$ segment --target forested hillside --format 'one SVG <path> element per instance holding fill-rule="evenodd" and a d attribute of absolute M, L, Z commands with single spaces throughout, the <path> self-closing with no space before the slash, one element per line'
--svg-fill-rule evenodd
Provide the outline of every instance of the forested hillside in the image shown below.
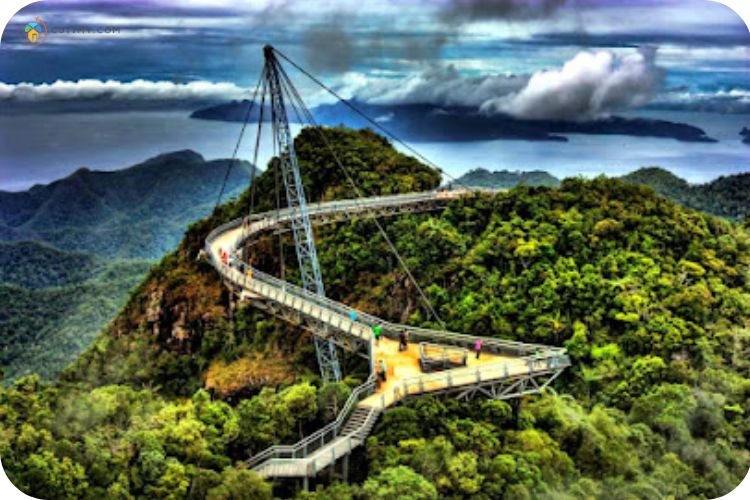
<path fill-rule="evenodd" d="M 324 474 L 315 493 L 295 492 L 292 484 L 281 484 L 274 492 L 281 497 L 326 498 L 702 498 L 720 496 L 735 487 L 748 470 L 750 426 L 750 233 L 740 225 L 679 206 L 644 188 L 613 179 L 565 180 L 559 188 L 521 187 L 494 196 L 479 195 L 453 201 L 444 212 L 384 219 L 387 231 L 450 330 L 566 346 L 574 363 L 546 394 L 507 402 L 424 397 L 386 412 L 364 450 L 353 457 L 354 484 L 330 483 Z M 321 385 L 307 335 L 231 301 L 210 265 L 195 259 L 208 231 L 221 222 L 246 213 L 250 203 L 247 193 L 189 229 L 178 250 L 161 261 L 134 293 L 122 313 L 57 384 L 45 385 L 30 377 L 0 391 L 0 454 L 10 478 L 31 495 L 50 498 L 110 496 L 121 498 L 271 498 L 271 487 L 237 463 L 272 443 L 293 441 L 332 418 L 335 409 L 365 372 L 362 361 L 345 357 L 346 383 Z M 366 218 L 318 227 L 318 250 L 329 297 L 384 317 L 424 325 L 427 317 L 402 270 L 388 256 L 387 245 Z M 367 194 L 420 190 L 437 185 L 438 173 L 399 153 L 372 132 L 334 129 L 336 145 Z M 295 140 L 312 201 L 352 195 L 316 133 L 307 128 Z M 281 253 L 272 235 L 255 246 L 255 265 L 279 274 Z M 258 209 L 275 206 L 274 189 L 258 189 Z M 294 281 L 294 253 L 285 235 L 286 278 Z M 274 186 L 271 169 L 260 177 L 258 186 Z"/>
<path fill-rule="evenodd" d="M 708 183 L 692 185 L 668 171 L 660 168 L 653 167 L 638 170 L 623 177 L 626 182 L 637 184 L 647 185 L 662 195 L 670 198 L 688 207 L 707 212 L 718 216 L 725 217 L 741 221 L 750 216 L 750 172 L 727 176 L 722 176 Z"/>
<path fill-rule="evenodd" d="M 139 283 L 151 265 L 149 261 L 126 260 L 107 260 L 89 255 L 65 252 L 34 242 L 0 243 L 0 358 L 0 364 L 7 379 L 34 372 L 46 377 L 54 377 L 81 352 L 86 348 L 104 325 L 116 315 L 132 288 Z"/>
<path fill-rule="evenodd" d="M 197 152 L 181 151 L 155 157 L 133 167 L 109 172 L 81 169 L 65 178 L 47 185 L 38 185 L 25 192 L 0 192 L 0 241 L 43 241 L 63 250 L 91 253 L 107 257 L 157 259 L 175 248 L 188 224 L 207 215 L 216 201 L 226 170 L 228 160 L 205 161 Z M 249 163 L 239 160 L 227 181 L 226 197 L 232 197 L 245 189 L 249 181 Z"/>
<path fill-rule="evenodd" d="M 513 171 L 504 170 L 491 172 L 482 168 L 478 168 L 468 172 L 460 177 L 455 183 L 461 186 L 479 187 L 490 188 L 510 188 L 518 185 L 539 186 L 545 186 L 554 187 L 560 185 L 560 180 L 545 171 Z"/>
<path fill-rule="evenodd" d="M 216 201 L 226 170 L 228 160 L 206 161 L 195 152 L 182 151 L 162 155 L 126 169 L 109 172 L 97 172 L 83 169 L 62 180 L 16 193 L 0 192 L 0 304 L 0 366 L 9 380 L 25 373 L 37 372 L 45 378 L 54 377 L 91 343 L 92 339 L 116 316 L 132 288 L 139 284 L 154 261 L 177 246 L 188 224 L 210 213 Z M 238 160 L 227 180 L 225 199 L 239 194 L 249 183 L 249 163 Z"/>

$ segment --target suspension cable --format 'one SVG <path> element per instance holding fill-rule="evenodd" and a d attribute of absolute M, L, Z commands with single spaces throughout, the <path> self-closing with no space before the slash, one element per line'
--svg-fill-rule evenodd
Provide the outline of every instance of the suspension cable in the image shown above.
<path fill-rule="evenodd" d="M 322 127 L 318 126 L 312 115 L 288 76 L 285 70 L 279 65 L 280 73 L 287 86 L 293 91 L 289 95 L 292 100 L 296 100 L 298 104 L 314 129 L 319 133 L 325 144 L 331 153 L 337 165 L 353 189 L 358 199 L 363 199 L 363 194 L 356 184 L 350 173 L 343 164 L 334 149 L 332 145 L 323 131 Z M 445 330 L 445 324 L 439 316 L 403 258 L 398 251 L 373 211 L 366 204 L 364 207 L 393 253 L 411 281 L 415 286 L 423 301 L 431 314 L 440 325 L 443 330 Z"/>
<path fill-rule="evenodd" d="M 266 72 L 265 65 L 260 77 L 263 81 L 263 85 L 261 91 L 261 98 L 258 123 L 253 159 L 251 177 L 251 194 L 249 215 L 252 215 L 254 211 L 256 191 L 256 182 L 255 182 L 259 150 L 263 124 L 266 93 L 266 82 L 264 77 Z"/>
<path fill-rule="evenodd" d="M 257 94 L 263 80 L 263 71 L 261 73 L 252 96 L 252 99 L 245 114 L 239 136 L 234 148 L 232 156 L 225 172 L 223 182 L 214 207 L 214 211 L 217 209 L 221 202 L 230 173 L 236 161 L 237 156 L 253 108 L 257 97 Z"/>
<path fill-rule="evenodd" d="M 274 52 L 334 97 L 340 101 L 375 127 L 408 150 L 413 154 L 436 170 L 464 188 L 468 190 L 474 190 L 467 186 L 433 162 L 371 117 L 352 103 L 340 95 L 302 67 L 289 58 L 282 52 L 273 47 Z"/>

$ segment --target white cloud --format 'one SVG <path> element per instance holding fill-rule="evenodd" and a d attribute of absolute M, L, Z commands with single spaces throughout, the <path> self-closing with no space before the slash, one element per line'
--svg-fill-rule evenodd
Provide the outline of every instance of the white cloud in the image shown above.
<path fill-rule="evenodd" d="M 734 88 L 727 90 L 721 90 L 714 92 L 701 92 L 673 91 L 659 97 L 653 104 L 654 107 L 662 109 L 669 109 L 713 112 L 739 114 L 746 114 L 750 113 L 750 91 L 743 89 Z"/>
<path fill-rule="evenodd" d="M 472 77 L 462 75 L 453 65 L 443 66 L 434 65 L 421 72 L 401 79 L 369 77 L 360 73 L 350 73 L 346 74 L 340 87 L 342 94 L 373 104 L 421 104 L 426 103 L 449 106 L 458 105 L 478 107 L 488 100 L 522 88 L 526 81 L 526 77 L 510 75 L 495 75 Z"/>
<path fill-rule="evenodd" d="M 83 79 L 75 81 L 58 80 L 52 83 L 35 84 L 27 83 L 9 84 L 0 82 L 0 102 L 30 102 L 87 101 L 95 100 L 104 102 L 109 101 L 157 101 L 161 102 L 178 101 L 218 101 L 239 98 L 248 94 L 249 90 L 228 82 L 219 82 L 197 81 L 186 83 L 177 83 L 166 81 L 149 81 L 140 79 L 129 82 L 110 80 Z"/>
<path fill-rule="evenodd" d="M 590 120 L 609 115 L 613 112 L 643 106 L 652 100 L 662 84 L 664 73 L 654 62 L 655 51 L 643 50 L 620 57 L 611 51 L 581 52 L 558 69 L 540 71 L 533 74 L 524 89 L 488 100 L 481 105 L 482 111 L 489 113 L 507 113 L 520 118 L 533 119 Z"/>
<path fill-rule="evenodd" d="M 339 89 L 345 96 L 373 104 L 409 104 L 426 103 L 441 106 L 461 105 L 475 107 L 488 114 L 503 113 L 526 119 L 590 120 L 606 116 L 613 112 L 639 107 L 649 103 L 660 89 L 664 73 L 655 63 L 653 50 L 623 52 L 617 51 L 580 52 L 559 68 L 538 71 L 531 75 L 496 74 L 481 76 L 466 76 L 456 66 L 465 68 L 467 64 L 459 63 L 446 66 L 434 65 L 421 72 L 400 78 L 393 78 L 351 73 L 345 75 Z"/>

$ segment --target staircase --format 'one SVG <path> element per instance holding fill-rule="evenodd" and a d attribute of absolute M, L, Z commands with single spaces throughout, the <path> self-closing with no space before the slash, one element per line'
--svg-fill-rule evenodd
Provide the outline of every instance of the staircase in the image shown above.
<path fill-rule="evenodd" d="M 369 417 L 375 409 L 363 406 L 358 406 L 347 421 L 340 434 L 341 436 L 352 437 L 364 441 L 371 431 L 377 419 Z"/>
<path fill-rule="evenodd" d="M 265 232 L 288 227 L 294 216 L 288 208 L 234 220 L 213 229 L 205 241 L 204 253 L 233 293 L 250 300 L 251 304 L 324 338 L 351 352 L 366 350 L 371 364 L 371 373 L 366 382 L 355 388 L 335 420 L 292 445 L 274 445 L 248 459 L 247 467 L 266 477 L 310 478 L 363 444 L 382 411 L 406 398 L 424 394 L 455 393 L 458 400 L 479 396 L 500 400 L 540 393 L 572 363 L 563 348 L 409 326 L 391 323 L 294 285 L 247 265 L 236 266 L 241 249 Z M 373 325 L 380 325 L 385 333 L 385 343 L 401 332 L 406 332 L 411 342 L 435 344 L 454 351 L 473 350 L 478 338 L 482 341 L 482 359 L 469 358 L 464 366 L 426 374 L 408 352 L 397 354 L 387 353 L 381 341 L 381 353 L 391 358 L 387 365 L 401 369 L 385 385 L 377 389 L 374 365 L 377 354 L 372 335 Z M 470 192 L 431 192 L 319 203 L 308 206 L 312 221 L 318 225 L 365 212 L 385 216 L 434 210 Z M 235 258 L 228 263 L 221 257 L 227 253 Z"/>
<path fill-rule="evenodd" d="M 253 470 L 263 477 L 313 477 L 321 470 L 332 465 L 339 459 L 347 455 L 358 446 L 362 445 L 374 426 L 382 409 L 361 405 L 356 407 L 346 422 L 338 436 L 329 442 L 303 458 L 270 458 L 253 467 Z"/>

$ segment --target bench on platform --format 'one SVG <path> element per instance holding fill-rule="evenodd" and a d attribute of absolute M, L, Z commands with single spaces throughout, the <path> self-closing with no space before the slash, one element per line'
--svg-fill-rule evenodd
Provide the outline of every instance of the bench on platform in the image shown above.
<path fill-rule="evenodd" d="M 468 350 L 463 348 L 436 344 L 424 342 L 419 342 L 420 362 L 420 366 L 422 371 L 427 373 L 459 367 L 467 365 Z"/>

